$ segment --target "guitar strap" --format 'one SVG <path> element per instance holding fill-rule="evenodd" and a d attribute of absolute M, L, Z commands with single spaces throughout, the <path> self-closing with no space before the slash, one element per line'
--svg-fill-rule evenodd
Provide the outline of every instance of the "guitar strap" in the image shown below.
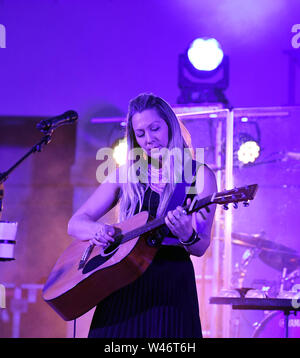
<path fill-rule="evenodd" d="M 197 170 L 201 164 L 196 162 L 197 161 L 192 160 L 192 163 L 189 163 L 185 166 L 183 176 L 183 182 L 177 183 L 175 187 L 174 191 L 170 199 L 166 209 L 165 212 L 166 213 L 171 210 L 175 210 L 177 206 L 183 206 L 185 205 L 188 198 L 194 199 L 192 198 L 196 195 L 191 192 L 192 190 L 191 189 L 195 187 L 196 183 L 196 176 Z M 187 168 L 191 165 L 192 167 L 192 171 L 190 174 Z M 186 179 L 186 173 L 191 175 L 189 175 Z"/>

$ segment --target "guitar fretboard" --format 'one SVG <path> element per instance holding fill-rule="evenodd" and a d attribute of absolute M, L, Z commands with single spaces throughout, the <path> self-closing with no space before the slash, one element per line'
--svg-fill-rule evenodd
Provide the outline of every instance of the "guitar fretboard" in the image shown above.
<path fill-rule="evenodd" d="M 122 243 L 126 242 L 140 236 L 144 234 L 152 231 L 164 225 L 165 224 L 165 220 L 164 217 L 160 217 L 156 219 L 153 219 L 155 220 L 149 222 L 141 227 L 137 228 L 126 233 L 125 234 L 121 234 L 122 236 Z"/>
<path fill-rule="evenodd" d="M 257 184 L 247 186 L 243 187 L 212 194 L 204 198 L 199 200 L 195 200 L 192 209 L 185 207 L 187 215 L 205 208 L 209 211 L 207 207 L 212 204 L 226 205 L 229 203 L 237 203 L 242 201 L 245 202 L 249 200 L 253 200 L 257 190 Z M 117 235 L 116 238 L 119 243 L 123 242 L 123 243 L 140 236 L 148 232 L 150 232 L 164 225 L 165 225 L 165 216 L 155 219 L 138 228 L 123 234 Z"/>
<path fill-rule="evenodd" d="M 144 234 L 152 231 L 160 227 L 165 225 L 165 216 L 154 219 L 141 227 L 135 229 L 124 234 L 121 234 L 122 238 L 121 239 L 122 243 L 123 243 L 135 238 Z M 187 215 L 188 215 L 205 207 L 211 204 L 212 195 L 209 196 L 204 198 L 196 201 L 192 209 L 190 210 L 189 211 L 187 207 L 183 208 L 186 210 Z"/>

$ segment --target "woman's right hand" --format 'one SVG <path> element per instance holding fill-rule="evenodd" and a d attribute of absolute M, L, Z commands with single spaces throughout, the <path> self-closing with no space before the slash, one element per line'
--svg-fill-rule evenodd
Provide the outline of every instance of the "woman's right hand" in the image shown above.
<path fill-rule="evenodd" d="M 97 223 L 96 229 L 94 233 L 94 237 L 89 241 L 91 245 L 92 244 L 97 246 L 101 246 L 105 248 L 110 244 L 114 242 L 114 238 L 113 237 L 115 233 L 115 229 L 113 226 L 100 223 Z"/>

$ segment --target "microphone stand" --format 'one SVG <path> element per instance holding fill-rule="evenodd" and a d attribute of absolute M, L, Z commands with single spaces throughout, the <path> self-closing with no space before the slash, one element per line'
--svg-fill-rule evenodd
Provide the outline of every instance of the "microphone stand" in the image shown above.
<path fill-rule="evenodd" d="M 2 206 L 2 202 L 4 195 L 3 183 L 7 180 L 10 173 L 15 169 L 28 157 L 33 153 L 37 152 L 41 152 L 42 148 L 50 142 L 52 138 L 51 137 L 53 132 L 52 128 L 43 136 L 41 140 L 37 143 L 20 159 L 10 168 L 7 171 L 0 173 L 0 218 L 1 220 Z M 5 289 L 4 285 L 0 285 L 0 308 L 5 308 L 6 306 Z"/>
<path fill-rule="evenodd" d="M 34 145 L 24 156 L 20 159 L 10 168 L 6 171 L 2 173 L 0 173 L 0 184 L 4 183 L 8 178 L 9 174 L 14 170 L 28 157 L 33 153 L 37 152 L 41 152 L 42 148 L 49 143 L 52 139 L 53 129 L 52 129 L 47 132 L 46 133 L 39 142 Z M 1 201 L 0 203 L 0 210 L 1 208 Z"/>
<path fill-rule="evenodd" d="M 28 157 L 33 153 L 37 152 L 41 152 L 42 148 L 50 142 L 52 138 L 53 130 L 52 128 L 45 132 L 44 131 L 44 135 L 41 140 L 37 143 L 20 159 L 10 168 L 7 171 L 0 173 L 0 220 L 1 220 L 3 205 L 4 192 L 3 183 L 7 180 L 10 173 L 14 170 Z"/>
<path fill-rule="evenodd" d="M 55 128 L 52 127 L 45 131 L 41 130 L 44 134 L 40 141 L 33 146 L 29 151 L 10 168 L 7 171 L 0 173 L 0 218 L 1 220 L 2 206 L 2 201 L 4 194 L 3 183 L 7 180 L 9 175 L 14 170 L 28 157 L 33 153 L 37 152 L 41 152 L 44 146 L 51 142 L 53 132 Z M 6 308 L 5 286 L 0 284 L 0 308 Z M 14 315 L 14 322 L 16 317 L 17 319 L 16 323 L 13 329 L 15 331 L 19 329 L 18 324 L 19 326 L 20 313 L 23 312 L 19 310 L 15 310 Z M 21 290 L 16 288 L 15 293 L 21 294 Z"/>

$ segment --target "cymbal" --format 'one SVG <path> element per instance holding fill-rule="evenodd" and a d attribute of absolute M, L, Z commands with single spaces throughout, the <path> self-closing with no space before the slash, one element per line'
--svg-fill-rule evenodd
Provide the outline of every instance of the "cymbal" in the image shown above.
<path fill-rule="evenodd" d="M 244 233 L 232 233 L 232 239 L 233 237 L 232 243 L 238 245 L 256 248 L 263 250 L 274 252 L 291 253 L 296 253 L 296 250 L 290 248 L 281 244 L 276 243 L 270 240 L 263 238 L 265 237 L 265 233 L 255 234 L 252 235 Z"/>
<path fill-rule="evenodd" d="M 252 235 L 244 233 L 232 233 L 231 235 L 233 239 L 231 243 L 236 244 L 242 246 L 253 247 L 253 248 L 257 247 L 257 245 L 256 241 L 257 237 L 260 237 L 260 234 L 256 234 Z"/>
<path fill-rule="evenodd" d="M 281 271 L 285 268 L 286 268 L 288 273 L 289 273 L 297 269 L 300 265 L 300 256 L 297 255 L 293 253 L 289 254 L 290 253 L 284 253 L 268 252 L 263 250 L 263 251 L 259 253 L 259 257 L 264 263 L 273 268 L 279 271 Z"/>
<path fill-rule="evenodd" d="M 287 268 L 287 271 L 292 271 L 300 266 L 300 257 L 297 252 L 297 251 L 281 244 L 279 244 L 263 238 L 265 235 L 264 233 L 251 235 L 243 233 L 232 233 L 232 243 L 252 248 L 256 248 L 260 250 L 259 257 L 262 261 L 273 268 L 281 271 L 285 268 Z"/>

